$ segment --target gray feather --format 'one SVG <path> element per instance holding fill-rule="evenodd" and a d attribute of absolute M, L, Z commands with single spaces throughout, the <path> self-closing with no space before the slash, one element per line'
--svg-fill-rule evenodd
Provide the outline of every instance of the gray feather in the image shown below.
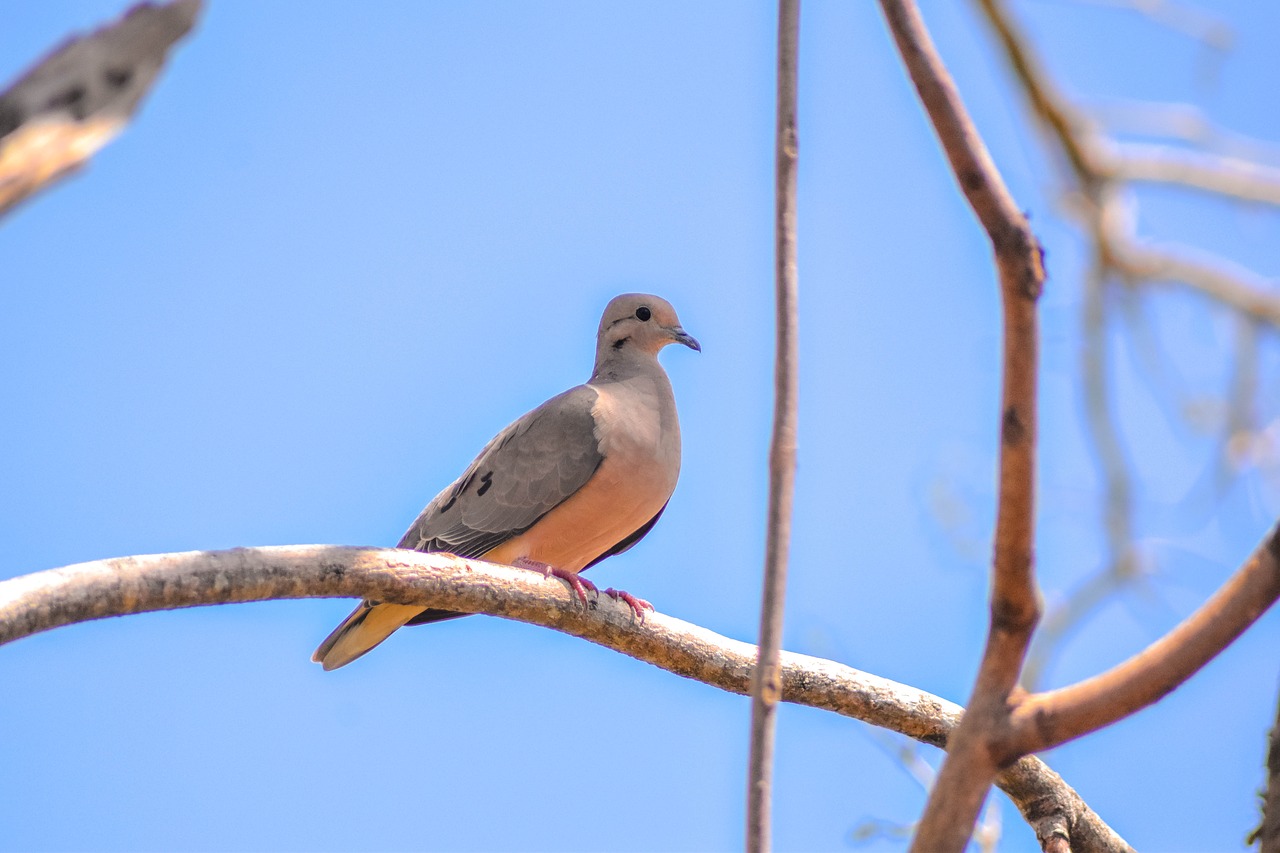
<path fill-rule="evenodd" d="M 532 527 L 539 519 L 586 485 L 602 461 L 592 410 L 598 392 L 584 384 L 560 394 L 512 423 L 486 446 L 463 474 L 425 507 L 397 546 L 424 551 L 444 551 L 475 559 Z"/>

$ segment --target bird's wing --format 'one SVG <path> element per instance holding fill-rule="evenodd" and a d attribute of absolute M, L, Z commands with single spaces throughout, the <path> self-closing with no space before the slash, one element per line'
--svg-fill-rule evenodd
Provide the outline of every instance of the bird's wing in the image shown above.
<path fill-rule="evenodd" d="M 531 528 L 540 518 L 581 489 L 604 461 L 592 411 L 598 391 L 584 384 L 560 394 L 512 423 L 487 445 L 464 473 L 427 505 L 402 538 L 398 547 L 426 551 L 445 551 L 466 557 L 479 558 L 499 545 Z"/>

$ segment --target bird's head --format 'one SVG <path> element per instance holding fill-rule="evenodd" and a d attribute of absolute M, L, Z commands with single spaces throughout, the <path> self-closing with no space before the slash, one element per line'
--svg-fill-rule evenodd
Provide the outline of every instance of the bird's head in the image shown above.
<path fill-rule="evenodd" d="M 598 337 L 598 358 L 616 354 L 622 354 L 629 349 L 655 356 L 665 345 L 679 343 L 698 351 L 702 350 L 698 341 L 683 329 L 674 309 L 665 299 L 649 294 L 628 293 L 615 297 L 607 306 L 602 317 Z"/>

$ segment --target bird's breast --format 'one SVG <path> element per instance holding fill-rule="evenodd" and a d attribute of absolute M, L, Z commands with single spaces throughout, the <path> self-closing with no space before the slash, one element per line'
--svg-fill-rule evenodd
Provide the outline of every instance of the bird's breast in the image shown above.
<path fill-rule="evenodd" d="M 496 549 L 488 558 L 509 563 L 522 557 L 570 571 L 580 570 L 650 521 L 669 500 L 676 484 L 680 466 L 680 436 L 673 406 L 663 406 L 660 390 L 646 383 L 636 383 L 639 387 L 602 389 L 593 411 L 597 425 L 596 436 L 603 459 L 588 483 L 542 518 L 531 529 Z"/>

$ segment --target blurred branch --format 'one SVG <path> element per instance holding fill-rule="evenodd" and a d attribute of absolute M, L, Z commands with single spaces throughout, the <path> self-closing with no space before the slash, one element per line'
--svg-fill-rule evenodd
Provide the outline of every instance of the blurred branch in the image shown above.
<path fill-rule="evenodd" d="M 563 583 L 534 572 L 431 552 L 315 545 L 239 549 L 126 557 L 80 564 L 0 581 L 0 645 L 50 629 L 105 617 L 223 603 L 321 597 L 349 597 L 484 613 L 547 627 L 602 645 L 671 672 L 733 693 L 748 694 L 758 649 L 660 613 L 650 613 L 642 624 L 633 618 L 630 608 L 601 596 L 585 609 Z M 823 709 L 896 731 L 933 746 L 945 747 L 961 716 L 959 706 L 917 689 L 818 658 L 782 652 L 780 678 L 782 701 Z M 1122 851 L 1130 849 L 1061 778 L 1038 759 L 1027 757 L 1012 765 L 996 779 L 1044 843 L 1053 837 L 1069 837 L 1076 851 Z"/>
<path fill-rule="evenodd" d="M 1003 312 L 1002 395 L 1000 418 L 1000 462 L 990 631 L 971 699 L 927 803 L 911 849 L 918 851 L 962 851 L 969 840 L 989 787 L 998 770 L 991 746 L 1007 725 L 1010 702 L 1040 610 L 1033 572 L 1034 493 L 1038 338 L 1036 306 L 1045 278 L 1040 247 L 1024 215 L 1014 202 L 969 116 L 912 0 L 881 0 L 881 5 L 902 58 L 964 194 L 991 240 L 999 275 Z"/>
<path fill-rule="evenodd" d="M 1280 326 L 1280 311 L 1275 307 L 1280 296 L 1262 278 L 1239 267 L 1195 261 L 1178 249 L 1157 250 L 1136 243 L 1125 229 L 1122 233 L 1102 221 L 1106 213 L 1100 194 L 1128 181 L 1154 181 L 1178 184 L 1232 198 L 1280 205 L 1280 173 L 1278 169 L 1232 157 L 1218 157 L 1149 145 L 1118 146 L 1103 137 L 1095 124 L 1057 91 L 1010 15 L 1003 0 L 978 0 L 1030 105 L 1065 158 L 1086 203 L 1077 207 L 1087 233 L 1102 245 L 1104 256 L 1114 272 L 1135 283 L 1153 280 L 1179 281 L 1239 310 Z"/>
<path fill-rule="evenodd" d="M 1246 316 L 1280 327 L 1280 293 L 1272 289 L 1272 283 L 1237 265 L 1221 259 L 1213 259 L 1203 252 L 1193 255 L 1186 250 L 1160 249 L 1131 242 L 1118 234 L 1109 234 L 1105 239 L 1111 266 L 1129 281 L 1166 282 L 1184 284 Z"/>
<path fill-rule="evenodd" d="M 1039 683 L 1054 645 L 1093 613 L 1108 596 L 1137 578 L 1132 542 L 1132 481 L 1112 412 L 1106 402 L 1106 359 L 1104 286 L 1113 278 L 1131 286 L 1171 284 L 1185 286 L 1251 319 L 1280 327 L 1280 291 L 1274 282 L 1232 262 L 1186 247 L 1157 245 L 1137 238 L 1134 217 L 1120 202 L 1133 183 L 1154 182 L 1177 185 L 1243 201 L 1280 204 L 1280 170 L 1237 156 L 1223 156 L 1160 145 L 1118 144 L 1107 138 L 1097 122 L 1059 93 L 1002 0 L 977 0 L 1031 109 L 1066 162 L 1072 184 L 1070 209 L 1090 242 L 1095 259 L 1085 287 L 1083 376 L 1087 419 L 1106 493 L 1105 517 L 1109 557 L 1101 573 L 1081 584 L 1061 605 L 1050 610 L 1030 655 L 1024 681 L 1031 688 Z M 1198 110 L 1182 106 L 1127 104 L 1124 111 L 1110 110 L 1111 121 L 1145 122 L 1189 141 L 1258 153 L 1262 147 L 1217 130 Z M 1118 3 L 1136 8 L 1203 39 L 1214 33 L 1228 33 L 1226 27 L 1194 9 L 1151 0 Z"/>
<path fill-rule="evenodd" d="M 1076 0 L 1082 2 L 1138 12 L 1158 24 L 1187 36 L 1214 50 L 1225 52 L 1232 47 L 1234 40 L 1233 30 L 1225 21 L 1186 3 L 1174 2 L 1170 0 Z"/>
<path fill-rule="evenodd" d="M 1280 153 L 1274 143 L 1224 129 L 1212 122 L 1199 107 L 1189 104 L 1106 99 L 1088 104 L 1088 113 L 1097 121 L 1114 131 L 1180 140 L 1207 151 L 1214 151 L 1245 159 L 1259 161 L 1276 161 Z"/>
<path fill-rule="evenodd" d="M 70 39 L 39 62 L 0 95 L 0 217 L 40 189 L 79 169 L 91 156 L 121 131 L 161 72 L 169 49 L 192 28 L 201 7 L 201 0 L 176 0 L 162 5 L 143 3 L 134 7 L 119 20 L 83 37 Z"/>
<path fill-rule="evenodd" d="M 763 853 L 771 848 L 771 794 L 777 706 L 781 692 L 779 666 L 795 482 L 798 409 L 797 165 L 798 161 L 797 92 L 797 61 L 800 0 L 779 0 L 775 156 L 775 269 L 776 313 L 775 401 L 769 465 L 769 493 L 758 658 L 751 689 L 752 705 L 747 786 L 746 849 L 751 853 Z"/>
<path fill-rule="evenodd" d="M 1235 346 L 1234 365 L 1226 398 L 1226 411 L 1222 426 L 1223 452 L 1218 456 L 1222 460 L 1215 485 L 1220 493 L 1235 471 L 1250 464 L 1258 423 L 1255 407 L 1259 391 L 1258 339 L 1259 323 L 1245 316 L 1239 320 L 1234 342 Z"/>
<path fill-rule="evenodd" d="M 1097 156 L 1096 171 L 1118 181 L 1172 184 L 1204 191 L 1215 195 L 1280 206 L 1280 169 L 1240 158 L 1230 157 L 1149 144 L 1126 143 L 1113 148 L 1104 155 Z"/>

